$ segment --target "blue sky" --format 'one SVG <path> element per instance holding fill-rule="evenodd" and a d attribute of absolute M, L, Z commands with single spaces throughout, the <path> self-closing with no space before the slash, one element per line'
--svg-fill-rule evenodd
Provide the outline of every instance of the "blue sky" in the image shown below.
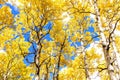
<path fill-rule="evenodd" d="M 31 54 L 29 54 L 25 57 L 24 62 L 28 67 L 29 65 L 31 64 L 27 62 L 26 59 L 26 58 L 30 61 L 28 62 L 33 62 L 34 60 L 34 54 L 31 53 L 35 53 L 34 46 L 36 50 L 37 47 L 35 42 L 34 41 L 32 46 L 30 46 L 29 51 Z M 11 10 L 12 14 L 14 14 L 14 17 L 20 13 L 18 8 L 17 7 L 12 5 L 8 3 L 4 4 L 8 6 L 12 9 Z M 89 26 L 87 30 L 84 31 L 86 32 L 90 32 L 92 37 L 98 36 L 98 35 L 95 31 L 93 27 L 94 26 Z M 52 29 L 52 22 L 49 21 L 44 27 L 45 31 L 46 30 Z M 23 35 L 25 39 L 25 41 L 29 41 L 30 35 L 30 31 L 29 31 L 25 33 L 23 33 Z M 72 46 L 78 45 L 76 46 L 81 46 L 81 42 L 75 41 L 77 42 L 72 42 L 71 45 Z M 52 40 L 50 36 L 50 34 L 48 34 L 43 38 L 47 40 L 47 41 L 51 41 Z M 90 24 L 94 23 L 94 21 L 92 18 L 90 21 Z M 99 38 L 94 38 L 94 41 L 99 41 Z M 75 58 L 75 56 L 72 56 L 71 59 L 74 60 Z M 51 72 L 50 75 L 51 79 L 53 75 L 52 74 Z M 36 30 L 39 30 L 39 28 L 35 27 Z M 91 45 L 89 44 L 86 46 L 88 47 Z M 2 6 L 3 5 L 0 5 L 0 9 Z M 22 28 L 23 31 L 25 28 Z M 70 39 L 69 41 L 71 41 Z M 62 70 L 62 67 L 61 68 Z"/>
<path fill-rule="evenodd" d="M 4 4 L 8 6 L 11 8 L 12 15 L 13 13 L 15 17 L 17 15 L 19 14 L 19 9 L 17 7 L 12 5 L 8 3 Z M 90 32 L 92 37 L 97 36 L 97 33 L 95 32 L 93 27 L 92 26 L 88 26 L 90 27 L 86 30 L 84 31 L 86 32 Z M 31 32 L 25 32 L 27 33 L 23 33 L 23 35 L 25 39 L 25 41 L 29 41 L 30 33 Z M 45 25 L 44 28 L 46 30 L 52 29 L 52 22 L 49 21 L 48 24 Z M 34 54 L 30 54 L 27 56 L 25 57 L 29 59 L 29 61 L 33 62 L 34 58 L 33 60 L 34 56 Z M 36 49 L 36 43 L 32 43 L 34 44 L 29 48 L 30 53 L 33 53 L 34 52 L 33 45 Z M 74 45 L 81 46 L 81 42 L 72 42 L 71 46 L 76 46 Z M 49 41 L 52 40 L 50 36 L 50 34 L 47 34 L 44 38 Z M 92 18 L 90 21 L 91 24 L 95 22 L 94 21 Z M 94 38 L 94 41 L 98 41 L 100 39 L 98 38 Z M 26 60 L 24 60 L 25 64 L 28 65 L 29 65 L 29 62 L 28 64 Z M 35 28 L 36 30 L 40 30 L 36 27 Z M 89 43 L 87 47 L 91 46 L 90 45 Z M 71 58 L 74 59 L 74 56 Z M 26 28 L 21 29 L 23 30 Z M 85 20 L 87 18 L 86 16 Z M 1 4 L 0 7 L 2 6 Z"/>
<path fill-rule="evenodd" d="M 14 17 L 19 14 L 19 9 L 15 6 L 12 5 L 8 3 L 4 4 L 8 6 L 12 9 L 11 10 L 12 14 L 14 14 Z M 28 66 L 30 63 L 29 64 L 26 60 L 26 58 L 30 61 L 28 62 L 33 62 L 34 60 L 34 54 L 30 54 L 26 56 L 24 60 L 24 63 Z M 95 31 L 93 27 L 94 26 L 88 26 L 90 27 L 86 30 L 84 31 L 86 32 L 90 32 L 92 37 L 94 37 L 98 35 Z M 46 30 L 52 29 L 52 22 L 49 21 L 44 27 L 45 31 Z M 23 33 L 23 35 L 25 39 L 25 41 L 29 41 L 30 33 L 31 32 L 25 32 L 27 33 Z M 29 49 L 29 50 L 30 53 L 34 53 L 35 51 L 33 47 L 37 48 L 35 41 L 33 44 Z M 52 40 L 50 36 L 50 34 L 48 34 L 43 38 L 49 41 L 51 41 Z M 81 46 L 81 42 L 72 42 L 71 46 L 75 46 L 75 43 L 77 46 Z M 94 23 L 94 21 L 92 18 L 90 21 L 90 24 Z M 94 41 L 99 41 L 99 38 L 94 38 Z M 75 56 L 72 56 L 71 59 L 74 60 L 75 58 Z M 35 28 L 36 30 L 40 30 L 36 27 Z M 90 45 L 89 43 L 87 47 L 91 46 Z M 0 9 L 2 6 L 3 5 L 0 5 Z M 25 28 L 22 28 L 23 31 Z M 86 16 L 86 18 L 87 18 L 87 17 Z M 71 41 L 71 40 L 70 39 L 70 41 Z"/>
<path fill-rule="evenodd" d="M 11 9 L 11 11 L 14 16 L 14 17 L 20 13 L 18 8 L 17 7 L 12 5 L 13 4 L 7 3 L 3 5 L 0 4 L 0 8 L 5 5 L 10 7 Z M 29 63 L 25 60 L 27 57 L 29 61 L 32 62 L 34 61 L 34 54 L 28 54 L 30 55 L 26 56 L 24 60 L 24 61 L 27 66 L 31 63 Z M 27 31 L 29 32 L 23 33 L 23 35 L 25 39 L 25 41 L 29 41 L 30 35 L 30 31 Z M 53 28 L 52 27 L 52 22 L 47 22 L 49 23 L 45 25 L 44 28 L 46 30 Z M 36 49 L 36 43 L 32 43 L 34 44 L 29 48 L 29 52 L 32 53 L 34 53 L 33 45 Z M 47 34 L 44 38 L 49 41 L 53 39 L 50 38 L 50 34 Z M 22 28 L 23 31 L 25 28 Z M 37 30 L 36 26 L 35 29 Z M 18 37 L 17 35 L 16 39 Z"/>
<path fill-rule="evenodd" d="M 8 3 L 4 4 L 8 6 L 13 10 L 11 10 L 12 14 L 14 14 L 15 17 L 18 13 L 19 15 L 19 9 L 15 6 L 11 5 L 13 4 Z"/>

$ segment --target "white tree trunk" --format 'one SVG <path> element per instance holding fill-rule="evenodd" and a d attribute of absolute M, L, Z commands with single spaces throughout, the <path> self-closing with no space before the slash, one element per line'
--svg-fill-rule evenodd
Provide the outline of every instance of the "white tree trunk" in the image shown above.
<path fill-rule="evenodd" d="M 115 80 L 114 75 L 113 71 L 114 73 L 113 68 L 113 67 L 110 62 L 109 48 L 108 50 L 109 46 L 108 45 L 109 41 L 108 43 L 107 40 L 103 32 L 102 24 L 100 16 L 100 14 L 97 3 L 97 0 L 94 0 L 94 4 L 93 4 L 96 14 L 96 18 L 97 24 L 100 34 L 101 41 L 103 48 L 104 56 L 106 61 L 108 72 L 108 74 L 110 78 L 110 80 Z"/>

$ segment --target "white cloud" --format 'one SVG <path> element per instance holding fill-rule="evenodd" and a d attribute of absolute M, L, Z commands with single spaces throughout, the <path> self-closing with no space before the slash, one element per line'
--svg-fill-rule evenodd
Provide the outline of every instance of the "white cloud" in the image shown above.
<path fill-rule="evenodd" d="M 90 14 L 90 18 L 95 19 L 95 15 L 94 14 Z"/>
<path fill-rule="evenodd" d="M 7 4 L 8 3 L 9 3 L 13 5 L 20 6 L 18 5 L 23 5 L 17 0 L 8 0 Z"/>
<path fill-rule="evenodd" d="M 65 67 L 61 69 L 60 72 L 65 72 L 63 71 L 67 70 L 67 67 Z"/>
<path fill-rule="evenodd" d="M 3 50 L 0 50 L 0 54 L 5 54 L 7 53 Z"/>

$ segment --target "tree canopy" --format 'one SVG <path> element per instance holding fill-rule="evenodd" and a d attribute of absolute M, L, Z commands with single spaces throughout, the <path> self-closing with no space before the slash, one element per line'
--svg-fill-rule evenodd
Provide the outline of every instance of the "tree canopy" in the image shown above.
<path fill-rule="evenodd" d="M 119 24 L 120 16 L 119 18 L 120 10 L 120 0 L 0 0 L 0 80 L 58 80 L 120 80 L 120 46 L 119 48 L 120 42 L 120 22 Z M 13 11 L 12 6 L 15 10 Z"/>

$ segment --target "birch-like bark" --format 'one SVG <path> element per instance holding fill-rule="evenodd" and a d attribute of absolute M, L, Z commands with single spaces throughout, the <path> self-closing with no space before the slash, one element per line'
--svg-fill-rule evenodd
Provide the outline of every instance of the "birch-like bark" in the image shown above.
<path fill-rule="evenodd" d="M 40 45 L 42 43 L 40 43 L 38 48 L 37 50 L 37 54 L 36 52 L 34 60 L 35 61 L 36 71 L 35 76 L 35 80 L 40 80 L 40 55 L 42 47 L 42 45 Z"/>
<path fill-rule="evenodd" d="M 117 49 L 116 44 L 115 45 L 114 36 L 111 38 L 112 39 L 112 47 L 113 47 L 114 53 L 113 54 L 115 54 L 115 65 L 114 65 L 117 72 L 115 75 L 116 75 L 116 78 L 117 80 L 120 80 L 120 73 L 119 73 L 119 70 L 120 70 L 120 64 L 119 64 L 119 61 L 120 61 L 120 56 Z M 114 35 L 114 34 L 113 34 Z"/>
<path fill-rule="evenodd" d="M 40 66 L 39 60 L 40 54 L 38 52 L 35 56 L 35 61 L 36 71 L 35 76 L 35 80 L 40 80 L 40 71 L 39 64 Z"/>
<path fill-rule="evenodd" d="M 56 80 L 59 80 L 59 73 L 61 61 L 62 51 L 65 45 L 66 39 L 66 34 L 63 42 L 61 45 L 61 48 L 59 52 L 58 57 L 57 69 L 56 74 L 57 72 Z"/>
<path fill-rule="evenodd" d="M 87 61 L 86 51 L 84 49 L 83 53 L 84 57 L 84 66 L 86 78 L 86 80 L 91 80 L 89 74 L 88 66 Z"/>
<path fill-rule="evenodd" d="M 89 70 L 87 62 L 86 50 L 84 46 L 84 43 L 82 42 L 81 41 L 82 45 L 81 46 L 77 48 L 76 53 L 79 57 L 80 54 L 83 54 L 83 58 L 84 64 L 85 74 L 86 80 L 91 80 L 89 73 Z"/>
<path fill-rule="evenodd" d="M 120 66 L 119 62 L 120 60 L 120 56 L 117 50 L 117 49 L 115 41 L 115 37 L 114 33 L 117 27 L 118 21 L 119 23 L 120 18 L 117 20 L 116 21 L 114 24 L 115 25 L 111 25 L 114 23 L 110 24 L 110 29 L 109 34 L 110 32 L 109 37 L 109 45 L 110 47 L 110 43 L 113 48 L 112 56 L 113 58 L 112 59 L 114 60 L 111 60 L 112 62 L 111 61 L 112 65 L 114 62 L 113 68 L 114 66 L 114 71 L 115 69 L 116 73 L 114 73 L 115 80 L 120 80 L 120 72 L 119 74 Z M 112 29 L 111 30 L 111 28 L 112 28 Z"/>
<path fill-rule="evenodd" d="M 97 3 L 97 0 L 94 0 L 94 4 L 93 5 L 95 10 L 96 16 L 97 25 L 100 33 L 100 37 L 102 42 L 103 50 L 106 63 L 108 71 L 108 74 L 110 78 L 110 80 L 114 80 L 113 74 L 114 76 L 114 71 L 112 70 L 113 66 L 111 65 L 110 60 L 109 50 L 108 41 L 107 43 L 106 38 L 103 32 L 102 23 L 101 24 L 100 14 Z"/>

